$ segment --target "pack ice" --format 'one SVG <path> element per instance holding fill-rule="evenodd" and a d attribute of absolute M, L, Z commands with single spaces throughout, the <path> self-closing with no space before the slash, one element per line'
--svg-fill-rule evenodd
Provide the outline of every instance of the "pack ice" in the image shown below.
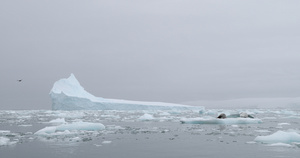
<path fill-rule="evenodd" d="M 55 82 L 51 91 L 50 90 L 50 94 L 52 101 L 52 109 L 55 110 L 204 110 L 204 107 L 200 106 L 193 106 L 177 104 L 157 102 L 153 102 L 131 101 L 127 100 L 109 99 L 94 96 L 86 91 L 84 89 L 72 73 L 69 78 L 65 79 L 61 79 Z"/>
<path fill-rule="evenodd" d="M 262 120 L 258 119 L 246 118 L 235 118 L 219 119 L 211 117 L 200 117 L 198 118 L 184 118 L 180 120 L 182 122 L 180 123 L 189 124 L 230 124 L 228 125 L 237 124 L 257 124 L 262 123 Z"/>

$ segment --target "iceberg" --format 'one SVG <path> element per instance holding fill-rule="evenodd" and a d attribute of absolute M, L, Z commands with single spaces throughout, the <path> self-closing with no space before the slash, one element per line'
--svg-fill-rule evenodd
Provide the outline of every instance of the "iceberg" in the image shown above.
<path fill-rule="evenodd" d="M 299 134 L 295 132 L 289 132 L 281 131 L 277 131 L 277 132 L 270 135 L 264 136 L 258 136 L 253 140 L 257 142 L 270 143 L 268 144 L 277 143 L 284 143 L 288 144 L 298 142 L 300 142 L 300 134 Z"/>
<path fill-rule="evenodd" d="M 188 124 L 226 124 L 230 125 L 237 124 L 257 124 L 262 123 L 262 120 L 258 119 L 246 118 L 232 118 L 220 119 L 212 117 L 203 117 L 205 118 L 200 117 L 198 118 L 184 118 L 180 120 L 181 123 Z"/>
<path fill-rule="evenodd" d="M 134 101 L 114 99 L 108 99 L 94 96 L 86 91 L 84 89 L 72 73 L 69 78 L 59 80 L 54 83 L 53 87 L 50 92 L 50 94 L 52 101 L 52 109 L 55 110 L 204 110 L 204 106 L 195 106 L 176 104 L 171 103 L 155 102 L 150 102 Z"/>

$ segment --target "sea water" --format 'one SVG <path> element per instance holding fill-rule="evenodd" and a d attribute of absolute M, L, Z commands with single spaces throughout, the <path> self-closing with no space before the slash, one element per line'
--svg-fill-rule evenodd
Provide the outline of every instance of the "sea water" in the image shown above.
<path fill-rule="evenodd" d="M 0 158 L 29 158 L 36 157 L 51 158 L 55 157 L 78 158 L 94 158 L 105 157 L 118 158 L 116 157 L 129 158 L 163 158 L 168 157 L 183 158 L 204 157 L 208 158 L 223 157 L 242 158 L 265 157 L 291 157 L 298 158 L 300 153 L 300 142 L 294 141 L 292 136 L 289 143 L 276 142 L 276 138 L 273 138 L 275 143 L 268 143 L 255 140 L 260 136 L 269 136 L 279 131 L 300 134 L 300 111 L 283 109 L 246 109 L 235 110 L 210 109 L 203 112 L 195 111 L 54 111 L 48 110 L 4 111 L 0 111 Z M 261 120 L 261 123 L 231 124 L 184 124 L 180 121 L 184 119 L 203 118 L 214 118 L 221 113 L 228 115 L 241 112 L 246 112 Z"/>

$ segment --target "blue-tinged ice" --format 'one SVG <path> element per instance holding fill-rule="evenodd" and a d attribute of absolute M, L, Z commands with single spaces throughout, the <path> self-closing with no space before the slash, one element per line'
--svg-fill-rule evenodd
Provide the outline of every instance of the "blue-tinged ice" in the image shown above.
<path fill-rule="evenodd" d="M 200 106 L 193 106 L 177 104 L 157 102 L 149 102 L 133 101 L 113 99 L 107 99 L 99 97 L 95 97 L 95 96 L 85 91 L 73 74 L 69 78 L 65 79 L 61 79 L 55 82 L 50 94 L 52 101 L 52 109 L 55 110 L 204 110 L 204 107 Z"/>
<path fill-rule="evenodd" d="M 300 134 L 296 133 L 298 132 L 292 132 L 278 131 L 270 135 L 264 136 L 258 136 L 253 140 L 257 142 L 270 143 L 287 143 L 287 144 L 300 142 Z"/>
<path fill-rule="evenodd" d="M 230 124 L 228 125 L 237 124 L 257 124 L 262 123 L 262 120 L 258 119 L 246 118 L 232 118 L 220 119 L 212 117 L 200 117 L 196 118 L 183 118 L 179 121 L 182 123 L 187 124 Z"/>

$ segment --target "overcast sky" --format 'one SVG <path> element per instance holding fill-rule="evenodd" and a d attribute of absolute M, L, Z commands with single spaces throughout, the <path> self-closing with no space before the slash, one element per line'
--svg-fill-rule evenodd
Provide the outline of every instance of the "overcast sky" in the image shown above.
<path fill-rule="evenodd" d="M 96 96 L 108 98 L 149 101 L 157 101 L 178 103 L 201 100 L 213 100 L 243 98 L 286 97 L 300 97 L 300 0 L 294 0 L 195 0 L 93 0 L 84 1 L 72 0 L 0 0 L 0 109 L 51 109 L 51 102 L 49 94 L 54 82 L 62 78 L 67 78 L 72 72 L 86 90 Z M 18 79 L 24 79 L 19 84 Z"/>

